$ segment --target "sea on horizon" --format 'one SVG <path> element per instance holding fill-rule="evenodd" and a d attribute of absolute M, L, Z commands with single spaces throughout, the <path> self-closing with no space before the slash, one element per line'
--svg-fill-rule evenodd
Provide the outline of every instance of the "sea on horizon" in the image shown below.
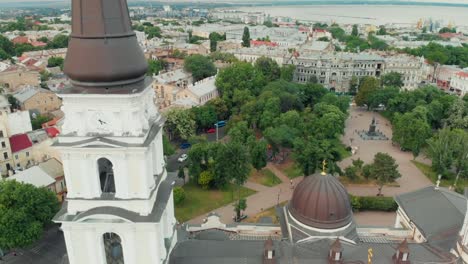
<path fill-rule="evenodd" d="M 429 19 L 442 22 L 441 26 L 445 26 L 450 23 L 455 26 L 468 26 L 468 8 L 463 7 L 402 5 L 313 5 L 291 6 L 260 6 L 236 7 L 237 10 L 252 12 L 264 12 L 272 16 L 282 16 L 289 17 L 301 20 L 318 21 L 330 23 L 334 22 L 342 24 L 367 24 L 380 25 L 393 23 L 394 24 L 415 24 L 421 19 Z"/>

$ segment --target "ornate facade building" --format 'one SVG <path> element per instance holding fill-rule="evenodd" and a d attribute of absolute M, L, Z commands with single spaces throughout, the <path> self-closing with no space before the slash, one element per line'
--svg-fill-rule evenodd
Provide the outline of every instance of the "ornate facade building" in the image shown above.
<path fill-rule="evenodd" d="M 380 77 L 384 70 L 384 60 L 381 56 L 363 53 L 346 53 L 342 52 L 338 53 L 333 53 L 313 54 L 294 56 L 285 63 L 297 66 L 294 76 L 294 82 L 306 83 L 316 78 L 317 82 L 334 91 L 344 92 L 349 90 L 352 77 L 364 77 L 368 76 L 375 77 Z"/>
<path fill-rule="evenodd" d="M 427 75 L 426 66 L 424 59 L 405 55 L 389 56 L 381 56 L 376 54 L 364 53 L 351 53 L 339 52 L 337 53 L 319 53 L 321 54 L 305 53 L 304 55 L 294 56 L 287 60 L 285 64 L 292 64 L 296 66 L 294 81 L 301 83 L 306 83 L 316 78 L 317 82 L 334 91 L 345 92 L 349 91 L 351 78 L 354 77 L 360 78 L 368 76 L 378 78 L 384 74 L 392 72 L 397 72 L 402 74 L 403 88 L 409 90 L 416 89 L 421 82 L 426 79 Z"/>

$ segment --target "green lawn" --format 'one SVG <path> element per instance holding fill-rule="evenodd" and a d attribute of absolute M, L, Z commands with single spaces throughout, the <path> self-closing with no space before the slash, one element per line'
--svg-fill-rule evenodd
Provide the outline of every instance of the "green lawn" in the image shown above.
<path fill-rule="evenodd" d="M 284 166 L 279 166 L 280 169 L 291 179 L 298 177 L 303 176 L 303 172 L 302 171 L 296 164 L 297 163 L 290 163 Z"/>
<path fill-rule="evenodd" d="M 208 213 L 215 209 L 226 205 L 236 200 L 237 198 L 237 188 L 233 185 L 228 186 L 225 190 L 205 190 L 198 186 L 192 183 L 189 183 L 183 187 L 186 197 L 183 203 L 179 205 L 176 205 L 175 211 L 176 219 L 180 222 L 184 222 L 200 215 Z M 252 190 L 241 186 L 241 197 L 248 197 L 256 192 Z"/>
<path fill-rule="evenodd" d="M 280 179 L 272 172 L 268 169 L 263 169 L 259 171 L 257 171 L 253 169 L 250 176 L 249 180 L 256 183 L 261 184 L 265 186 L 271 187 L 279 184 L 282 183 Z"/>
<path fill-rule="evenodd" d="M 411 162 L 427 177 L 435 184 L 438 178 L 438 176 L 436 172 L 428 165 L 417 161 L 412 160 Z M 440 185 L 444 187 L 448 187 L 453 185 L 455 180 L 455 175 L 450 175 L 450 179 L 442 179 Z M 457 192 L 459 188 L 461 190 L 468 186 L 468 182 L 467 180 L 460 177 L 457 184 Z"/>

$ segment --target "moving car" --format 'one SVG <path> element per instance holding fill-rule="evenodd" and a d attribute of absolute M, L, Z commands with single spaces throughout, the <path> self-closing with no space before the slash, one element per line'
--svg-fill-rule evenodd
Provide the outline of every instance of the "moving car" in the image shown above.
<path fill-rule="evenodd" d="M 188 156 L 187 154 L 183 154 L 178 158 L 178 162 L 182 163 L 183 162 L 186 160 L 187 160 Z"/>
<path fill-rule="evenodd" d="M 228 122 L 224 121 L 218 121 L 215 125 L 215 127 L 219 127 L 218 128 L 226 126 L 226 123 Z"/>
<path fill-rule="evenodd" d="M 180 146 L 181 149 L 187 149 L 191 147 L 191 144 L 186 142 L 187 143 L 182 143 Z"/>

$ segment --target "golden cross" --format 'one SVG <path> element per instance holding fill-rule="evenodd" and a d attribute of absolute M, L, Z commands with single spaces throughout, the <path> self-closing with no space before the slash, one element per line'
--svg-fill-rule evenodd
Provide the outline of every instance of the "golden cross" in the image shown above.
<path fill-rule="evenodd" d="M 323 165 L 322 172 L 321 174 L 324 175 L 326 175 L 326 171 L 324 170 L 326 170 L 326 166 L 327 164 L 326 160 L 323 160 L 322 165 Z"/>
<path fill-rule="evenodd" d="M 368 264 L 372 264 L 373 253 L 373 249 L 371 248 L 369 248 L 368 251 Z"/>

